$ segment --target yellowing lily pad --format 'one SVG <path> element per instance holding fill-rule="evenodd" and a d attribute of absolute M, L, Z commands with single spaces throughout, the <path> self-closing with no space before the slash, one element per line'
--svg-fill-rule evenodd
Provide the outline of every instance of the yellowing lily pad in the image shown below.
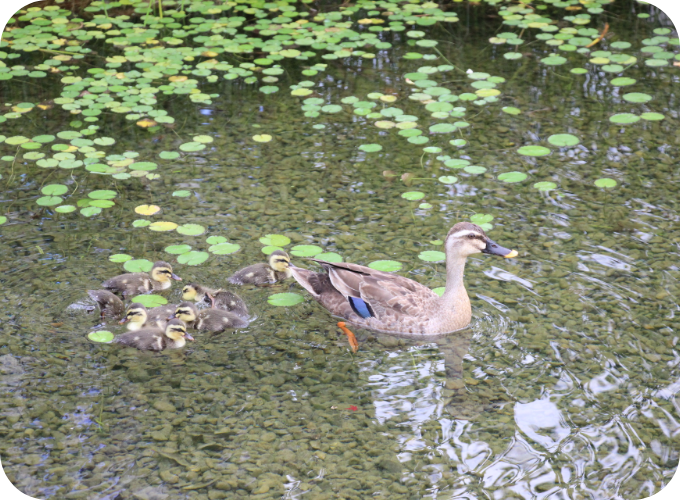
<path fill-rule="evenodd" d="M 263 143 L 267 143 L 271 141 L 272 140 L 272 136 L 268 134 L 257 134 L 259 135 L 255 135 L 251 138 L 257 142 Z"/>
<path fill-rule="evenodd" d="M 160 211 L 160 207 L 156 205 L 139 205 L 141 206 L 137 206 L 134 210 L 135 212 L 141 215 L 146 215 L 148 216 L 153 215 L 159 212 Z"/>
<path fill-rule="evenodd" d="M 163 221 L 157 221 L 159 222 L 154 222 L 148 225 L 149 229 L 155 231 L 161 232 L 166 231 L 171 231 L 177 228 L 179 225 L 173 222 Z"/>

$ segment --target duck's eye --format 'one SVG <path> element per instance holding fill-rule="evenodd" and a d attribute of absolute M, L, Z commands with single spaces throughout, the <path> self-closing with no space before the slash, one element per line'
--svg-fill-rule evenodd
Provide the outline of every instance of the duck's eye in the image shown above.
<path fill-rule="evenodd" d="M 467 237 L 469 238 L 467 239 L 475 239 L 476 237 L 477 236 L 473 234 L 469 234 Z"/>

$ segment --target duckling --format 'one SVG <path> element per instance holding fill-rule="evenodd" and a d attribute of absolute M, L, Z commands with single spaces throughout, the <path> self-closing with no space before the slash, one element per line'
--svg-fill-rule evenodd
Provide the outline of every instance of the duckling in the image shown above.
<path fill-rule="evenodd" d="M 230 312 L 212 308 L 199 311 L 193 303 L 189 302 L 181 302 L 175 313 L 175 317 L 180 319 L 185 322 L 188 326 L 200 331 L 208 331 L 214 333 L 219 333 L 231 328 L 243 328 L 248 325 L 248 321 Z"/>
<path fill-rule="evenodd" d="M 149 274 L 141 272 L 137 273 L 127 273 L 112 278 L 104 282 L 101 286 L 115 293 L 122 294 L 123 296 L 143 294 L 151 291 L 164 290 L 170 288 L 171 284 L 171 279 L 181 281 L 181 278 L 172 272 L 172 266 L 166 262 L 162 261 L 158 261 L 153 266 Z"/>
<path fill-rule="evenodd" d="M 210 307 L 232 312 L 244 318 L 248 318 L 248 310 L 244 301 L 237 295 L 229 291 L 222 289 L 212 289 L 193 283 L 189 283 L 183 289 L 181 298 L 185 301 L 206 302 L 210 304 Z"/>
<path fill-rule="evenodd" d="M 290 258 L 287 253 L 281 250 L 276 250 L 270 254 L 268 263 L 259 263 L 244 268 L 238 271 L 227 280 L 234 284 L 253 284 L 257 285 L 272 284 L 286 279 L 292 276 L 292 272 L 289 268 L 290 262 Z"/>
<path fill-rule="evenodd" d="M 121 335 L 115 338 L 114 342 L 118 343 L 141 350 L 161 351 L 167 349 L 175 349 L 183 347 L 187 340 L 194 340 L 192 336 L 187 333 L 185 324 L 180 319 L 173 319 L 167 323 L 166 329 L 156 328 L 144 328 L 134 332 L 129 332 Z"/>
<path fill-rule="evenodd" d="M 138 303 L 134 303 L 130 305 L 125 316 L 121 319 L 120 324 L 127 323 L 127 329 L 130 331 L 137 331 L 145 327 L 162 329 L 166 328 L 167 320 L 172 316 L 173 312 L 167 313 L 164 316 L 160 315 L 155 315 L 152 319 L 150 312 L 160 308 L 153 308 L 149 310 L 143 305 Z"/>
<path fill-rule="evenodd" d="M 115 318 L 119 318 L 125 313 L 125 307 L 121 299 L 109 291 L 105 290 L 88 290 L 87 293 L 92 299 L 98 303 L 100 309 L 100 313 L 102 318 L 106 316 Z"/>

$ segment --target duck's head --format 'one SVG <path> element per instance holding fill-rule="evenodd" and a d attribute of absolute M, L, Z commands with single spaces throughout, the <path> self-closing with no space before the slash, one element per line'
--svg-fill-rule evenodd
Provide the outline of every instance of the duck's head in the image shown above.
<path fill-rule="evenodd" d="M 120 320 L 120 324 L 128 322 L 137 326 L 140 327 L 147 321 L 147 309 L 144 305 L 137 303 L 132 303 L 129 307 L 127 311 L 125 316 Z"/>
<path fill-rule="evenodd" d="M 182 300 L 187 301 L 194 301 L 198 302 L 203 298 L 204 292 L 203 287 L 195 283 L 191 283 L 186 285 L 185 285 L 182 291 Z"/>
<path fill-rule="evenodd" d="M 173 280 L 181 281 L 180 277 L 173 273 L 172 267 L 169 263 L 162 261 L 156 261 L 151 270 L 150 275 L 152 279 L 159 282 L 164 283 L 170 282 L 171 278 Z"/>
<path fill-rule="evenodd" d="M 187 301 L 180 303 L 176 309 L 174 317 L 188 323 L 192 322 L 196 320 L 198 315 L 198 311 L 195 305 L 190 302 Z"/>
<path fill-rule="evenodd" d="M 445 246 L 447 253 L 453 252 L 458 255 L 465 257 L 477 253 L 484 253 L 501 256 L 505 258 L 511 258 L 518 255 L 517 251 L 502 247 L 489 238 L 480 226 L 467 222 L 460 222 L 453 226 L 446 237 Z"/>
<path fill-rule="evenodd" d="M 270 254 L 268 263 L 271 268 L 278 272 L 286 272 L 290 265 L 290 258 L 286 252 L 281 250 L 276 250 Z"/>
<path fill-rule="evenodd" d="M 184 323 L 179 319 L 173 319 L 168 322 L 165 331 L 165 335 L 171 339 L 177 341 L 184 338 L 188 340 L 194 340 L 194 338 L 186 332 L 186 327 Z"/>

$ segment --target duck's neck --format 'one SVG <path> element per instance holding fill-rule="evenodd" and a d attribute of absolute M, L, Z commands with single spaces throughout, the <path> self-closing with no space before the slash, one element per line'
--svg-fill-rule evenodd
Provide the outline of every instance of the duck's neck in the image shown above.
<path fill-rule="evenodd" d="M 464 272 L 466 261 L 466 257 L 454 254 L 448 256 L 446 263 L 446 274 L 447 274 L 445 291 L 441 299 L 442 306 L 446 309 L 455 308 L 463 303 L 469 304 L 469 300 L 467 294 L 464 284 Z"/>

